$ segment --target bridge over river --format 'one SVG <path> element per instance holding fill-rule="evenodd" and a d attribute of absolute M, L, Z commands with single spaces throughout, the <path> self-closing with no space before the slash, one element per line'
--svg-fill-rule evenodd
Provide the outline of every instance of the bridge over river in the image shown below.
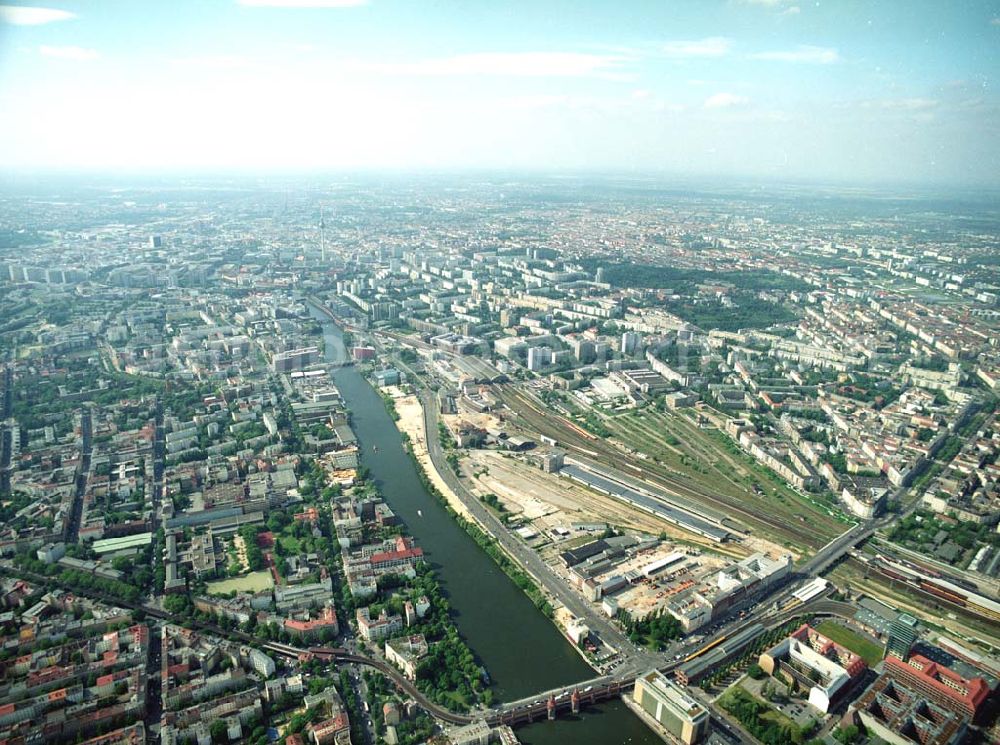
<path fill-rule="evenodd" d="M 333 662 L 368 666 L 386 675 L 404 692 L 436 718 L 449 724 L 468 724 L 481 719 L 492 725 L 506 724 L 516 725 L 548 718 L 550 708 L 555 715 L 611 698 L 616 698 L 633 687 L 636 678 L 649 670 L 637 669 L 627 661 L 623 668 L 629 672 L 586 679 L 570 685 L 548 690 L 469 715 L 456 713 L 431 701 L 395 667 L 379 658 L 351 653 L 341 649 L 315 647 L 307 649 L 274 642 L 264 644 L 265 649 L 279 655 L 295 659 L 317 658 Z M 847 603 L 822 599 L 774 613 L 765 617 L 744 619 L 724 628 L 710 638 L 681 647 L 681 660 L 673 660 L 657 668 L 668 675 L 686 659 L 697 657 L 725 638 L 736 634 L 754 623 L 766 622 L 767 628 L 776 628 L 797 617 L 808 615 L 828 615 L 851 619 L 857 609 Z"/>

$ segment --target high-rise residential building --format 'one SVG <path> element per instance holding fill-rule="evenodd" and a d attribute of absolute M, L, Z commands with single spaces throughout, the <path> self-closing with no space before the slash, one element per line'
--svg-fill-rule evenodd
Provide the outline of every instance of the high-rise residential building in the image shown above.
<path fill-rule="evenodd" d="M 527 366 L 530 371 L 540 371 L 552 362 L 552 350 L 547 347 L 538 346 L 540 347 L 533 347 L 528 349 L 527 358 Z"/>
<path fill-rule="evenodd" d="M 633 694 L 636 703 L 672 735 L 688 745 L 700 742 L 707 735 L 709 726 L 709 714 L 706 708 L 692 698 L 677 684 L 670 680 L 656 669 L 636 679 Z"/>
<path fill-rule="evenodd" d="M 276 668 L 274 661 L 269 656 L 257 649 L 250 647 L 247 651 L 250 662 L 255 672 L 265 678 L 269 677 L 275 672 Z"/>
<path fill-rule="evenodd" d="M 634 355 L 638 351 L 639 345 L 641 342 L 641 337 L 638 333 L 632 332 L 624 332 L 621 337 L 621 352 L 623 355 L 630 356 Z"/>
<path fill-rule="evenodd" d="M 587 364 L 591 363 L 595 360 L 596 354 L 595 345 L 592 341 L 584 339 L 575 339 L 570 342 L 570 345 L 573 350 L 575 358 L 580 362 Z"/>
<path fill-rule="evenodd" d="M 918 621 L 913 617 L 907 614 L 900 614 L 891 624 L 886 649 L 886 656 L 892 656 L 904 661 L 908 658 L 910 650 L 918 637 Z"/>

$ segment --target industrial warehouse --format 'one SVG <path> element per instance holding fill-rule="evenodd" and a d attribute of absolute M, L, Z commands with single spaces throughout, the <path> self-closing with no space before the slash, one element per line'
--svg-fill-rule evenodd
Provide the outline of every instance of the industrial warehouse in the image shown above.
<path fill-rule="evenodd" d="M 681 509 L 666 501 L 665 497 L 661 495 L 654 496 L 640 491 L 588 469 L 575 465 L 564 465 L 559 472 L 591 488 L 642 509 L 684 529 L 718 542 L 724 542 L 729 535 L 728 531 L 709 521 Z"/>

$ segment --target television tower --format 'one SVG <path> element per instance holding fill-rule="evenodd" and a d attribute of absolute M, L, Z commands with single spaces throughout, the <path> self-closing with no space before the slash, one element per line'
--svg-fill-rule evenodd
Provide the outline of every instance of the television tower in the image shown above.
<path fill-rule="evenodd" d="M 323 216 L 323 212 L 321 207 L 321 213 L 319 222 L 319 226 L 321 242 L 321 259 L 324 266 L 327 262 L 325 235 L 325 222 Z"/>

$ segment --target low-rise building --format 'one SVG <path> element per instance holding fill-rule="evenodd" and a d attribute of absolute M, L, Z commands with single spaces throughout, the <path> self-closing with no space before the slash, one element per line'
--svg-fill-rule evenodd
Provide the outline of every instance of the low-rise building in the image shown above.
<path fill-rule="evenodd" d="M 416 634 L 386 641 L 385 646 L 386 659 L 398 666 L 408 678 L 412 680 L 416 678 L 418 665 L 421 659 L 427 655 L 429 649 L 428 644 L 423 634 Z"/>
<path fill-rule="evenodd" d="M 865 662 L 856 654 L 828 639 L 805 623 L 789 636 L 762 654 L 759 659 L 759 666 L 770 675 L 783 677 L 809 689 L 809 703 L 821 712 L 826 713 L 851 690 L 867 669 Z"/>

